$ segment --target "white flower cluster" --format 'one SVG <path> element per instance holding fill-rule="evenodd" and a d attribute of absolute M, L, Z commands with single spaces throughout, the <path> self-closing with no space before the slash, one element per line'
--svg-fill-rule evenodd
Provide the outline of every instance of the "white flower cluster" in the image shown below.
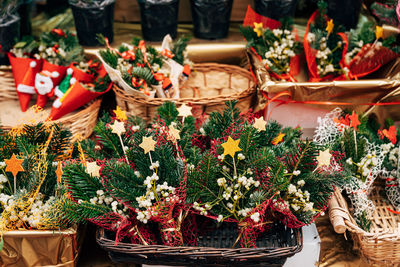
<path fill-rule="evenodd" d="M 140 125 L 135 125 L 131 127 L 131 128 L 133 132 L 138 132 L 140 129 Z"/>
<path fill-rule="evenodd" d="M 48 200 L 44 201 L 44 195 L 39 192 L 36 198 L 33 202 L 31 207 L 27 213 L 20 211 L 17 215 L 17 211 L 14 210 L 13 207 L 15 204 L 16 199 L 14 195 L 10 196 L 2 193 L 0 195 L 0 203 L 4 209 L 6 211 L 10 212 L 9 220 L 15 222 L 21 219 L 20 224 L 24 223 L 28 225 L 33 228 L 36 228 L 44 218 L 45 213 L 50 211 L 55 200 L 54 196 L 50 197 Z"/>
<path fill-rule="evenodd" d="M 200 214 L 203 215 L 207 215 L 209 210 L 213 207 L 207 203 L 204 205 L 199 204 L 198 202 L 194 202 L 193 204 L 193 208 L 196 210 L 200 211 Z M 223 215 L 220 215 L 217 217 L 221 216 Z"/>
<path fill-rule="evenodd" d="M 133 65 L 126 60 L 122 58 L 118 58 L 117 63 L 117 70 L 118 70 L 122 73 L 128 73 L 128 71 L 130 71 L 133 67 Z"/>
<path fill-rule="evenodd" d="M 116 200 L 110 196 L 107 196 L 103 190 L 97 190 L 96 193 L 97 196 L 90 199 L 90 203 L 95 205 L 97 204 L 102 205 L 111 206 L 112 210 L 117 213 L 121 215 L 126 216 L 125 212 L 126 213 L 128 209 L 129 208 L 125 207 Z M 78 199 L 78 203 L 82 203 L 83 201 Z"/>
<path fill-rule="evenodd" d="M 313 206 L 315 204 L 312 202 L 310 202 L 310 195 L 308 191 L 302 191 L 301 188 L 305 185 L 305 181 L 300 179 L 297 183 L 297 185 L 291 184 L 288 187 L 286 196 L 284 198 L 284 204 L 288 207 L 289 207 L 294 211 L 298 213 L 307 212 L 312 212 L 313 214 L 316 212 Z"/>
<path fill-rule="evenodd" d="M 59 47 L 56 49 L 52 47 L 47 47 L 42 44 L 41 44 L 38 49 L 38 53 L 34 54 L 34 57 L 37 59 L 45 59 L 54 64 L 59 64 L 61 63 L 61 59 L 65 58 L 67 54 L 65 50 L 63 48 Z"/>
<path fill-rule="evenodd" d="M 358 168 L 357 172 L 363 177 L 368 177 L 372 171 L 372 169 L 376 167 L 378 164 L 379 163 L 376 155 L 375 152 L 371 152 L 373 153 L 368 153 L 367 155 L 363 157 L 359 163 L 356 163 L 350 158 L 346 160 L 346 163 L 356 165 Z"/>
<path fill-rule="evenodd" d="M 250 216 L 250 217 L 254 222 L 258 223 L 260 220 L 260 216 L 259 212 L 255 212 L 255 213 Z"/>
<path fill-rule="evenodd" d="M 288 30 L 274 29 L 272 31 L 277 40 L 272 43 L 269 47 L 269 50 L 265 53 L 263 62 L 266 66 L 270 67 L 274 66 L 275 68 L 279 68 L 282 72 L 286 72 L 286 73 L 290 72 L 290 59 L 296 55 L 294 51 L 296 40 L 295 42 L 296 35 Z"/>
<path fill-rule="evenodd" d="M 4 184 L 8 182 L 8 180 L 6 176 L 2 174 L 0 174 L 0 189 L 3 189 L 4 188 Z"/>

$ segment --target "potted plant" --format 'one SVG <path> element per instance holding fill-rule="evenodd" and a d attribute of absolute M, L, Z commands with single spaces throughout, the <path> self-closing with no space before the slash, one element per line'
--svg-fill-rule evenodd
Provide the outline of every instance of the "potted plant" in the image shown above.
<path fill-rule="evenodd" d="M 170 34 L 171 38 L 176 38 L 177 34 L 177 24 L 179 4 L 179 0 L 138 0 L 140 8 L 141 16 L 142 34 L 144 39 L 150 41 L 161 41 L 165 35 Z"/>
<path fill-rule="evenodd" d="M 13 47 L 15 42 L 19 37 L 19 27 L 20 19 L 16 12 L 17 4 L 17 0 L 4 0 L 0 2 L 0 61 L 0 65 L 4 65 L 8 64 L 7 55 L 3 52 L 6 52 Z"/>
<path fill-rule="evenodd" d="M 206 39 L 219 39 L 224 38 L 228 35 L 229 25 L 233 2 L 233 0 L 191 0 L 191 8 L 193 20 L 194 28 L 194 35 L 199 38 Z"/>
<path fill-rule="evenodd" d="M 297 0 L 255 0 L 255 10 L 257 13 L 262 15 L 273 19 L 278 20 L 283 17 L 293 17 L 296 10 Z"/>
<path fill-rule="evenodd" d="M 82 45 L 93 46 L 100 45 L 96 38 L 96 34 L 101 34 L 108 38 L 111 43 L 113 40 L 113 30 L 114 8 L 115 0 L 68 0 L 71 7 L 73 14 L 79 42 Z"/>

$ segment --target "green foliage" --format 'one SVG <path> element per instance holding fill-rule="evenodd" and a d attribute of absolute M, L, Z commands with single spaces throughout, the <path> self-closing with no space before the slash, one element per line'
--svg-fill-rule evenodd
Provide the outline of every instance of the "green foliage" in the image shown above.
<path fill-rule="evenodd" d="M 190 41 L 191 37 L 185 36 L 181 36 L 183 37 L 179 37 L 173 44 L 171 51 L 174 55 L 172 59 L 176 61 L 178 63 L 182 65 L 184 65 L 185 55 L 184 53 L 187 47 L 188 42 Z"/>
<path fill-rule="evenodd" d="M 154 78 L 154 74 L 152 72 L 149 68 L 137 67 L 133 67 L 132 70 L 131 74 L 137 77 L 145 80 L 147 84 L 156 85 L 158 84 L 158 81 Z"/>

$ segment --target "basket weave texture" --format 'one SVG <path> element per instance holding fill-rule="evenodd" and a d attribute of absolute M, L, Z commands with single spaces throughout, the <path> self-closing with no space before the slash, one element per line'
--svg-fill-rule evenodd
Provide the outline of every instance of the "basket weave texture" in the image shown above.
<path fill-rule="evenodd" d="M 95 126 L 97 122 L 97 118 L 101 103 L 101 98 L 93 101 L 85 106 L 79 111 L 74 113 L 68 114 L 64 116 L 58 120 L 52 121 L 52 123 L 60 123 L 65 127 L 70 129 L 74 137 L 87 138 L 91 135 Z M 10 67 L 1 66 L 0 69 L 0 101 L 16 101 L 16 105 L 20 106 L 19 105 L 17 92 L 15 86 L 13 75 Z M 5 125 L 2 125 L 2 129 L 9 130 L 13 127 Z"/>
<path fill-rule="evenodd" d="M 114 262 L 129 263 L 198 266 L 282 266 L 287 258 L 301 251 L 302 247 L 302 233 L 301 229 L 291 229 L 281 224 L 277 223 L 268 231 L 263 234 L 257 241 L 257 248 L 231 248 L 237 237 L 237 230 L 233 227 L 224 227 L 220 230 L 211 232 L 204 236 L 200 236 L 198 242 L 199 246 L 174 247 L 162 245 L 141 245 L 121 242 L 116 245 L 112 234 L 101 228 L 97 229 L 97 242 L 101 247 L 107 251 Z"/>
<path fill-rule="evenodd" d="M 369 196 L 375 206 L 375 210 L 372 216 L 370 231 L 367 232 L 360 228 L 351 214 L 346 201 L 342 194 L 337 189 L 333 195 L 339 206 L 330 206 L 330 213 L 331 221 L 333 221 L 335 216 L 340 216 L 343 220 L 346 227 L 351 234 L 356 245 L 359 249 L 361 253 L 370 263 L 382 266 L 400 264 L 400 216 L 389 211 L 388 209 L 395 210 L 394 208 L 385 197 L 384 184 L 380 182 L 375 182 L 375 186 L 372 190 Z"/>
<path fill-rule="evenodd" d="M 183 84 L 180 89 L 180 99 L 158 98 L 144 98 L 129 94 L 115 84 L 113 88 L 116 95 L 117 105 L 132 115 L 141 117 L 147 121 L 151 120 L 157 112 L 157 108 L 167 101 L 172 101 L 179 105 L 184 103 L 188 104 L 197 109 L 200 109 L 200 113 L 204 112 L 209 114 L 215 111 L 221 111 L 224 107 L 225 102 L 231 100 L 238 100 L 237 107 L 241 110 L 246 111 L 254 105 L 256 94 L 256 86 L 253 77 L 250 72 L 237 66 L 213 63 L 204 63 L 200 64 L 195 64 L 194 69 L 187 82 Z"/>

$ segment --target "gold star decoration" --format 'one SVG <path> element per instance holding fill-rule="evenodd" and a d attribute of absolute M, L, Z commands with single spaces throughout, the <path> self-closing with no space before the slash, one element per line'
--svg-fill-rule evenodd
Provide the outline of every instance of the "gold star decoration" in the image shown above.
<path fill-rule="evenodd" d="M 238 152 L 242 150 L 239 146 L 240 139 L 234 140 L 229 136 L 227 142 L 223 143 L 222 146 L 224 149 L 224 155 L 229 155 L 233 158 L 236 152 Z"/>
<path fill-rule="evenodd" d="M 258 23 L 254 22 L 254 29 L 253 29 L 254 31 L 257 35 L 257 37 L 263 36 L 262 35 L 264 32 L 263 24 L 262 22 Z"/>
<path fill-rule="evenodd" d="M 185 118 L 192 115 L 192 111 L 191 113 L 192 107 L 187 106 L 186 104 L 183 104 L 178 108 L 177 109 L 179 113 L 179 117 L 180 116 Z"/>
<path fill-rule="evenodd" d="M 376 36 L 376 40 L 380 39 L 381 37 L 383 40 L 383 27 L 379 26 L 376 26 L 376 30 L 375 32 Z"/>
<path fill-rule="evenodd" d="M 61 183 L 61 178 L 63 173 L 62 169 L 62 165 L 60 161 L 57 164 L 56 174 L 57 178 L 57 184 Z"/>
<path fill-rule="evenodd" d="M 144 149 L 145 154 L 149 153 L 150 151 L 154 151 L 155 149 L 156 141 L 153 140 L 151 136 L 149 137 L 143 137 L 142 142 L 139 146 Z"/>
<path fill-rule="evenodd" d="M 327 23 L 326 32 L 327 30 L 328 34 L 332 33 L 332 32 L 334 28 L 334 26 L 333 19 L 330 19 Z"/>
<path fill-rule="evenodd" d="M 180 131 L 177 129 L 172 125 L 170 125 L 169 128 L 169 135 L 174 138 L 175 142 L 177 140 L 180 140 Z"/>
<path fill-rule="evenodd" d="M 16 155 L 14 153 L 10 159 L 6 159 L 4 160 L 6 165 L 6 172 L 10 172 L 12 173 L 14 177 L 21 171 L 24 171 L 22 164 L 24 160 L 22 159 L 17 159 Z"/>
<path fill-rule="evenodd" d="M 262 118 L 264 117 L 259 117 L 261 118 L 257 118 L 254 120 L 253 127 L 255 128 L 259 131 L 266 131 L 266 121 Z"/>
<path fill-rule="evenodd" d="M 278 136 L 277 136 L 272 140 L 272 144 L 275 145 L 280 144 L 278 143 L 282 142 L 283 139 L 285 135 L 284 133 L 279 133 Z"/>
<path fill-rule="evenodd" d="M 124 123 L 116 120 L 113 122 L 115 123 L 110 126 L 111 130 L 112 128 L 112 133 L 114 133 L 120 136 L 121 136 L 122 133 L 125 133 L 125 130 Z"/>
<path fill-rule="evenodd" d="M 118 119 L 120 121 L 126 121 L 127 119 L 126 111 L 121 110 L 119 106 L 117 106 L 116 110 L 113 110 L 115 114 L 117 120 Z"/>
<path fill-rule="evenodd" d="M 324 166 L 328 166 L 330 165 L 330 161 L 332 156 L 329 149 L 325 149 L 327 150 L 321 151 L 323 150 L 319 151 L 319 155 L 316 158 L 318 162 L 318 164 L 317 168 Z"/>
<path fill-rule="evenodd" d="M 86 167 L 87 171 L 87 173 L 94 177 L 99 177 L 100 175 L 100 171 L 101 167 L 97 165 L 97 162 L 93 161 L 95 162 L 88 162 Z"/>

